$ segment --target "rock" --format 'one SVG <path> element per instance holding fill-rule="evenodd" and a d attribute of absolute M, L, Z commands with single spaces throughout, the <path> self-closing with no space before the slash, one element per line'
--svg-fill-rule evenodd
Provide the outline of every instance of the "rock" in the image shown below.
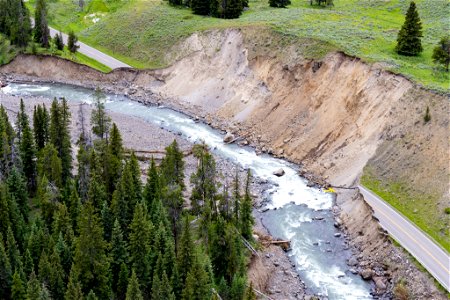
<path fill-rule="evenodd" d="M 284 153 L 284 149 L 280 149 L 277 154 L 279 156 L 283 155 Z"/>
<path fill-rule="evenodd" d="M 341 237 L 341 233 L 336 233 L 335 232 L 334 237 Z"/>
<path fill-rule="evenodd" d="M 382 292 L 386 290 L 386 288 L 387 288 L 383 277 L 374 277 L 373 280 L 375 284 L 376 288 L 378 292 Z"/>
<path fill-rule="evenodd" d="M 362 271 L 361 272 L 360 274 L 364 280 L 368 280 L 372 278 L 373 272 L 370 268 L 367 268 Z"/>
<path fill-rule="evenodd" d="M 356 275 L 357 274 L 358 274 L 357 270 L 352 268 L 348 270 L 351 272 L 351 273 Z"/>
<path fill-rule="evenodd" d="M 313 220 L 318 220 L 316 221 L 324 220 L 324 217 L 320 216 L 315 216 L 317 217 L 313 217 Z"/>
<path fill-rule="evenodd" d="M 285 173 L 284 169 L 281 168 L 273 172 L 273 176 L 274 175 L 278 177 L 280 177 L 284 175 Z"/>
<path fill-rule="evenodd" d="M 234 135 L 228 132 L 227 132 L 224 138 L 223 137 L 223 142 L 227 143 L 231 143 L 234 139 Z"/>
<path fill-rule="evenodd" d="M 348 265 L 351 266 L 356 266 L 358 263 L 358 259 L 357 261 L 356 257 L 352 256 L 348 261 Z"/>
<path fill-rule="evenodd" d="M 276 262 L 273 262 L 273 264 L 276 268 L 277 267 L 280 265 L 278 261 L 274 261 Z"/>
<path fill-rule="evenodd" d="M 319 242 L 314 242 L 313 244 L 314 246 L 318 246 L 319 244 Z"/>

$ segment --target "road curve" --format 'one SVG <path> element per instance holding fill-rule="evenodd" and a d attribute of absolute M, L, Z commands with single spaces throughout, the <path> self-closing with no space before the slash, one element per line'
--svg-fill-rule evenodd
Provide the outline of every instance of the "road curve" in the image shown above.
<path fill-rule="evenodd" d="M 428 270 L 431 275 L 437 280 L 450 292 L 450 256 L 424 233 L 387 203 L 369 190 L 360 185 L 358 187 L 367 203 L 373 208 L 375 217 L 379 219 L 381 226 L 385 229 Z"/>
<path fill-rule="evenodd" d="M 87 56 L 96 60 L 112 69 L 120 68 L 125 67 L 130 68 L 132 67 L 102 52 L 85 44 L 81 42 L 78 42 L 79 47 L 78 51 L 83 54 Z M 55 35 L 60 32 L 50 27 L 49 26 L 51 37 L 55 36 Z M 67 44 L 68 37 L 66 33 L 62 33 L 63 37 L 64 43 Z"/>

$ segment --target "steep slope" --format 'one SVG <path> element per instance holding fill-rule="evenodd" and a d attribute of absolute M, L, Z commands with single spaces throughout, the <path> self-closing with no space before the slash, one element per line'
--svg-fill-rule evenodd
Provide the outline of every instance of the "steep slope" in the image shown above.
<path fill-rule="evenodd" d="M 247 28 L 242 30 L 213 31 L 201 34 L 195 34 L 168 51 L 167 56 L 178 61 L 168 68 L 157 70 L 118 70 L 106 75 L 72 63 L 50 57 L 21 56 L 8 65 L 0 68 L 0 73 L 36 76 L 43 80 L 53 80 L 92 86 L 99 85 L 110 91 L 126 93 L 140 101 L 161 102 L 202 118 L 213 125 L 238 135 L 257 148 L 303 165 L 303 171 L 325 179 L 333 185 L 353 185 L 363 173 L 366 185 L 378 188 L 389 196 L 401 194 L 401 210 L 409 216 L 417 216 L 414 220 L 444 245 L 448 242 L 448 234 L 445 230 L 448 220 L 443 210 L 449 203 L 448 185 L 449 173 L 448 157 L 449 145 L 449 100 L 447 95 L 437 94 L 417 87 L 405 78 L 382 70 L 380 66 L 367 64 L 358 59 L 335 53 L 328 54 L 322 61 L 303 59 L 301 53 L 309 48 L 309 44 L 301 45 L 283 37 Z M 394 249 L 378 231 L 378 226 L 370 217 L 372 212 L 357 196 L 342 194 L 338 197 L 344 219 L 352 235 L 360 241 L 365 253 L 389 255 Z M 408 267 L 399 271 L 390 268 L 393 285 L 403 277 L 408 277 L 407 285 L 417 298 L 441 297 L 429 279 L 409 263 Z M 428 105 L 431 113 L 432 120 L 424 125 L 423 116 Z M 361 238 L 356 228 L 367 228 Z"/>

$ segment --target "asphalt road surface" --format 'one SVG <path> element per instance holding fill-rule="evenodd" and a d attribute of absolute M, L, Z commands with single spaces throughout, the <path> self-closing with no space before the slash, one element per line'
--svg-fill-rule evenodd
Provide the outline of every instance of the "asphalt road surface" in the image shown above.
<path fill-rule="evenodd" d="M 103 64 L 113 69 L 124 67 L 132 68 L 128 65 L 102 52 L 85 44 L 81 42 L 78 42 L 79 47 L 78 51 L 83 54 L 94 59 Z M 50 32 L 50 33 L 52 37 L 58 33 L 58 31 L 50 27 L 49 26 Z M 64 43 L 67 44 L 68 37 L 67 34 L 63 33 L 62 32 Z"/>
<path fill-rule="evenodd" d="M 381 226 L 385 229 L 408 251 L 427 269 L 430 274 L 435 278 L 450 292 L 450 259 L 449 255 L 424 233 L 388 204 L 372 192 L 362 186 L 358 186 L 367 203 L 373 208 L 375 216 L 379 219 Z"/>

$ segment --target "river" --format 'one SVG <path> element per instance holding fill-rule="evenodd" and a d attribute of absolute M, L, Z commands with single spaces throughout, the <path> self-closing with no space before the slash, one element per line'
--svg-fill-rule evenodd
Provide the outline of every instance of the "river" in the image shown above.
<path fill-rule="evenodd" d="M 345 247 L 345 239 L 334 235 L 340 231 L 333 226 L 334 221 L 332 212 L 333 196 L 316 188 L 308 187 L 306 181 L 298 175 L 298 167 L 284 160 L 274 158 L 268 155 L 257 155 L 253 148 L 223 143 L 223 134 L 205 124 L 196 122 L 187 116 L 168 108 L 153 106 L 147 106 L 131 100 L 121 95 L 108 95 L 105 107 L 109 110 L 125 115 L 135 116 L 149 122 L 158 124 L 163 129 L 178 133 L 191 142 L 203 141 L 218 155 L 252 171 L 253 176 L 269 181 L 273 184 L 273 188 L 265 192 L 264 197 L 271 199 L 267 205 L 268 210 L 263 214 L 263 223 L 274 236 L 291 240 L 291 249 L 288 253 L 298 272 L 310 291 L 330 299 L 360 300 L 373 298 L 370 294 L 371 285 L 350 272 L 346 263 L 352 252 Z M 70 101 L 91 103 L 93 91 L 89 89 L 56 83 L 11 83 L 1 90 L 5 93 L 23 97 L 26 103 L 26 96 L 63 97 Z M 285 176 L 275 177 L 272 172 L 280 168 L 285 169 Z"/>

